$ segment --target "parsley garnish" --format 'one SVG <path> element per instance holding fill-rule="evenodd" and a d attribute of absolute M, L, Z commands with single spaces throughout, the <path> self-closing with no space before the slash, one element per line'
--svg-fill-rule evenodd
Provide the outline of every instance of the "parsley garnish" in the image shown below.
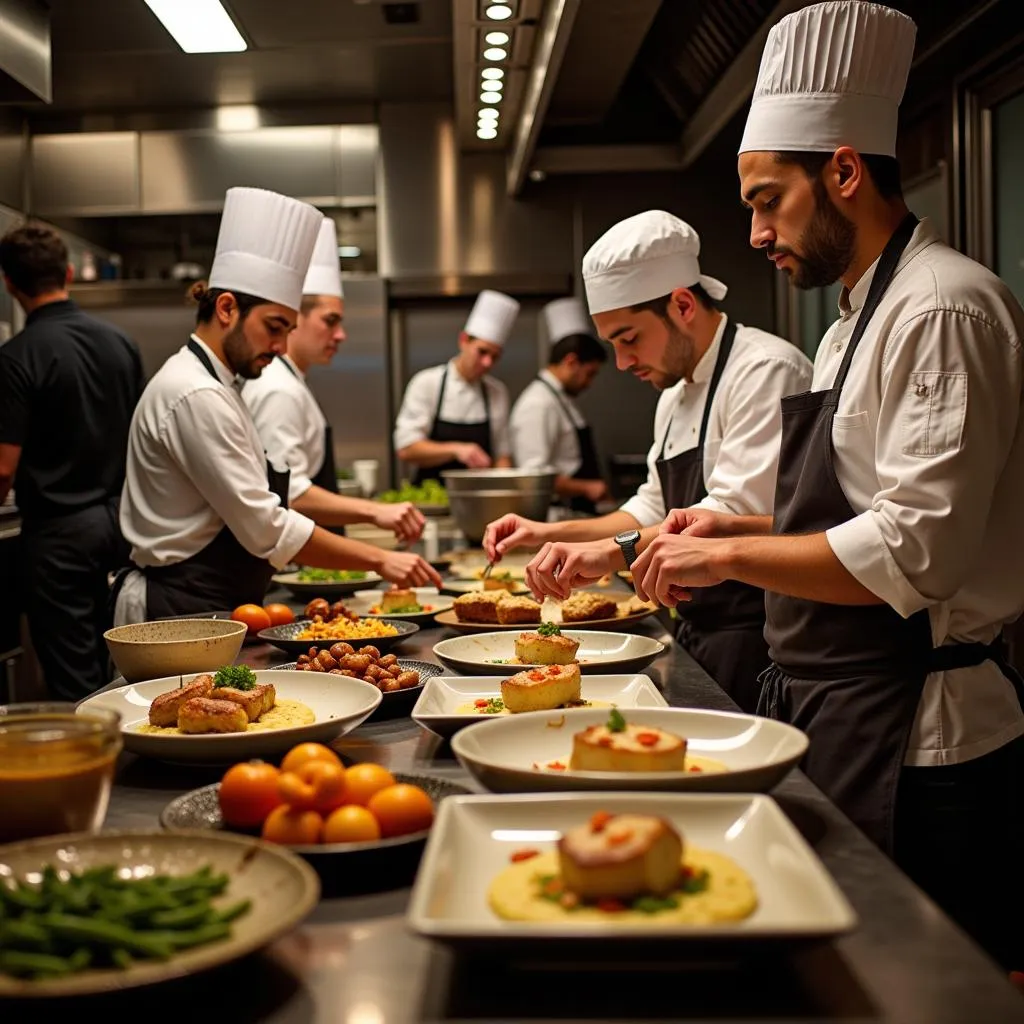
<path fill-rule="evenodd" d="M 679 889 L 687 894 L 694 894 L 702 892 L 708 888 L 709 882 L 709 874 L 707 870 L 700 870 L 702 871 L 689 874 L 683 879 Z"/>
<path fill-rule="evenodd" d="M 486 705 L 478 708 L 479 712 L 483 714 L 500 714 L 504 709 L 503 699 L 499 698 L 489 698 Z"/>
<path fill-rule="evenodd" d="M 646 895 L 636 898 L 631 905 L 630 909 L 647 914 L 653 914 L 662 911 L 674 909 L 678 907 L 679 903 L 677 899 L 671 896 L 662 898 L 651 895 Z"/>
<path fill-rule="evenodd" d="M 243 665 L 224 666 L 217 670 L 214 681 L 214 688 L 227 687 L 243 690 L 252 690 L 257 684 L 257 679 L 250 667 Z"/>
<path fill-rule="evenodd" d="M 610 712 L 607 724 L 607 728 L 609 732 L 615 733 L 624 732 L 627 726 L 626 721 L 620 712 L 615 707 Z"/>
<path fill-rule="evenodd" d="M 557 636 L 561 635 L 561 631 L 558 625 L 553 622 L 542 622 L 536 629 L 537 634 L 544 637 Z"/>

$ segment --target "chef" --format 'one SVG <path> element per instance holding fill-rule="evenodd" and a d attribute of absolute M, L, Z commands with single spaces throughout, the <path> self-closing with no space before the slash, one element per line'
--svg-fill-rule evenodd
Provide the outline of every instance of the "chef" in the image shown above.
<path fill-rule="evenodd" d="M 459 355 L 447 363 L 420 371 L 409 381 L 395 425 L 394 444 L 399 459 L 416 467 L 414 480 L 439 479 L 444 470 L 470 468 L 509 467 L 511 451 L 508 432 L 509 398 L 505 385 L 489 375 L 500 358 L 521 307 L 514 298 L 492 290 L 481 291 L 459 338 Z"/>
<path fill-rule="evenodd" d="M 731 320 L 719 307 L 727 292 L 726 284 L 702 273 L 699 262 L 700 238 L 692 226 L 664 211 L 648 211 L 618 223 L 596 242 L 583 259 L 583 275 L 590 311 L 600 335 L 614 346 L 618 368 L 649 382 L 662 393 L 657 406 L 647 482 L 619 510 L 603 517 L 546 524 L 508 515 L 489 526 L 483 542 L 489 557 L 498 558 L 516 547 L 545 545 L 528 570 L 528 581 L 537 593 L 565 599 L 572 579 L 592 581 L 621 568 L 656 536 L 669 508 L 693 506 L 744 515 L 767 515 L 773 498 L 779 445 L 781 397 L 808 387 L 811 364 L 794 346 L 782 339 Z M 703 592 L 680 609 L 679 641 L 744 710 L 754 709 L 761 689 L 757 678 L 770 661 L 763 637 L 764 595 L 760 588 L 737 584 Z"/>
<path fill-rule="evenodd" d="M 331 218 L 323 217 L 305 282 L 296 327 L 288 336 L 286 352 L 274 359 L 257 379 L 248 381 L 241 392 L 271 463 L 290 469 L 289 505 L 324 527 L 337 527 L 365 521 L 393 532 L 401 543 L 415 542 L 423 532 L 424 518 L 411 503 L 387 504 L 339 495 L 335 468 L 332 430 L 305 378 L 313 365 L 329 365 L 346 336 L 343 324 L 344 300 L 338 253 L 337 227 Z"/>
<path fill-rule="evenodd" d="M 705 510 L 673 513 L 667 530 L 633 565 L 639 592 L 667 601 L 680 591 L 736 580 L 768 589 L 766 633 L 774 663 L 765 676 L 763 712 L 803 728 L 810 738 L 806 774 L 1004 966 L 1020 968 L 1024 901 L 1018 875 L 1024 855 L 1024 725 L 1018 680 L 1003 659 L 999 631 L 1024 611 L 1024 417 L 1022 413 L 1024 310 L 993 273 L 945 245 L 931 223 L 918 221 L 903 202 L 895 150 L 897 115 L 914 51 L 915 25 L 900 12 L 867 3 L 836 2 L 811 6 L 780 21 L 768 37 L 739 155 L 740 194 L 752 213 L 751 241 L 799 286 L 811 289 L 841 279 L 840 316 L 818 348 L 812 390 L 783 402 L 783 438 L 773 517 L 736 519 Z"/>
<path fill-rule="evenodd" d="M 131 422 L 120 522 L 131 549 L 132 569 L 119 575 L 113 595 L 116 623 L 126 623 L 261 602 L 272 573 L 293 561 L 319 567 L 373 570 L 402 586 L 441 582 L 432 568 L 415 554 L 385 551 L 331 534 L 288 505 L 289 472 L 267 462 L 260 439 L 239 391 L 242 381 L 256 378 L 284 349 L 300 308 L 303 283 L 322 220 L 319 210 L 297 200 L 260 189 L 232 188 L 227 194 L 208 286 L 196 284 L 197 327 L 187 344 L 164 364 L 147 386 Z"/>
<path fill-rule="evenodd" d="M 590 386 L 607 358 L 607 351 L 593 335 L 589 318 L 577 297 L 566 297 L 547 304 L 542 312 L 551 346 L 548 364 L 523 392 L 514 404 L 510 419 L 510 433 L 515 466 L 527 470 L 552 467 L 556 470 L 555 493 L 573 510 L 590 513 L 596 512 L 596 503 L 609 496 L 591 430 L 574 400 Z"/>

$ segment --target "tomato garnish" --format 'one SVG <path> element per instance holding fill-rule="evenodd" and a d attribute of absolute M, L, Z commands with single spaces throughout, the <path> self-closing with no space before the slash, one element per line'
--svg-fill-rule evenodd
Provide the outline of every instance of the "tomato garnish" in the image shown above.
<path fill-rule="evenodd" d="M 603 811 L 598 811 L 593 814 L 590 820 L 591 831 L 597 833 L 601 832 L 606 826 L 613 816 L 609 812 Z"/>
<path fill-rule="evenodd" d="M 544 673 L 538 670 L 534 670 L 528 673 L 528 678 L 532 681 L 543 681 L 544 677 Z"/>
<path fill-rule="evenodd" d="M 566 766 L 562 763 L 558 761 L 548 763 L 547 768 L 558 771 L 562 771 L 566 770 Z"/>
<path fill-rule="evenodd" d="M 474 707 L 486 707 L 489 703 L 487 699 L 479 699 L 474 702 Z"/>
<path fill-rule="evenodd" d="M 539 855 L 539 851 L 535 849 L 522 849 L 512 853 L 509 860 L 513 863 L 523 862 Z"/>
<path fill-rule="evenodd" d="M 641 732 L 636 734 L 637 742 L 644 746 L 649 747 L 657 745 L 659 741 L 659 737 L 656 733 L 650 732 Z"/>
<path fill-rule="evenodd" d="M 633 836 L 633 830 L 629 829 L 625 829 L 614 833 L 610 833 L 608 837 L 608 842 L 609 846 L 616 846 L 621 845 L 629 841 Z"/>
<path fill-rule="evenodd" d="M 624 912 L 627 908 L 621 901 L 609 898 L 605 898 L 598 901 L 596 905 L 598 910 L 609 913 L 615 913 Z"/>
<path fill-rule="evenodd" d="M 697 765 L 692 765 L 689 767 L 689 771 L 694 772 L 700 772 L 704 769 Z"/>

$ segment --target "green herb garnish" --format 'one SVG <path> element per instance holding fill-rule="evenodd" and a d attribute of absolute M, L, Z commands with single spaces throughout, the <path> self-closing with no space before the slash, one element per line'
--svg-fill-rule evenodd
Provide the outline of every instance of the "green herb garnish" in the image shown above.
<path fill-rule="evenodd" d="M 637 898 L 632 903 L 630 909 L 647 914 L 652 914 L 678 908 L 679 904 L 678 900 L 671 896 L 662 898 L 651 895 L 646 895 Z"/>
<path fill-rule="evenodd" d="M 423 607 L 417 603 L 409 604 L 396 608 L 388 609 L 387 614 L 411 614 L 423 612 Z"/>
<path fill-rule="evenodd" d="M 561 631 L 558 625 L 553 622 L 543 622 L 538 626 L 536 631 L 538 635 L 546 637 L 557 636 L 561 636 Z"/>
<path fill-rule="evenodd" d="M 708 888 L 710 880 L 708 870 L 702 870 L 699 872 L 693 872 L 686 875 L 683 880 L 680 886 L 681 891 L 687 894 L 694 894 L 702 892 Z"/>
<path fill-rule="evenodd" d="M 217 670 L 214 680 L 214 687 L 229 687 L 241 690 L 250 690 L 257 685 L 257 679 L 254 673 L 248 666 L 241 665 L 224 666 Z"/>
<path fill-rule="evenodd" d="M 477 709 L 481 714 L 499 714 L 503 712 L 504 708 L 504 704 L 502 698 L 489 698 L 486 705 Z"/>
<path fill-rule="evenodd" d="M 615 707 L 610 712 L 606 727 L 609 732 L 615 733 L 624 732 L 627 726 L 626 720 L 620 712 Z"/>
<path fill-rule="evenodd" d="M 304 568 L 298 571 L 298 580 L 304 582 L 341 582 L 360 581 L 366 579 L 368 573 L 360 570 L 335 570 L 315 568 Z"/>
<path fill-rule="evenodd" d="M 385 490 L 376 497 L 379 502 L 389 503 L 411 502 L 415 504 L 447 506 L 449 501 L 446 489 L 437 480 L 427 480 L 418 486 L 405 481 L 399 489 Z"/>

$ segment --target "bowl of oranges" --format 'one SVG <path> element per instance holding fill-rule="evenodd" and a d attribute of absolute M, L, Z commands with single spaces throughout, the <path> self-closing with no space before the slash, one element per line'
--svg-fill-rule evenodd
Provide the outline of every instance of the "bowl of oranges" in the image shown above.
<path fill-rule="evenodd" d="M 392 772 L 380 764 L 360 762 L 346 766 L 332 748 L 316 743 L 302 743 L 288 752 L 278 766 L 262 761 L 241 762 L 229 768 L 220 782 L 197 789 L 172 800 L 161 814 L 161 825 L 171 831 L 205 828 L 229 830 L 254 835 L 285 846 L 311 863 L 324 881 L 343 880 L 346 890 L 404 884 L 406 870 L 415 868 L 436 813 L 437 804 L 447 796 L 468 793 L 465 787 L 430 776 Z"/>

